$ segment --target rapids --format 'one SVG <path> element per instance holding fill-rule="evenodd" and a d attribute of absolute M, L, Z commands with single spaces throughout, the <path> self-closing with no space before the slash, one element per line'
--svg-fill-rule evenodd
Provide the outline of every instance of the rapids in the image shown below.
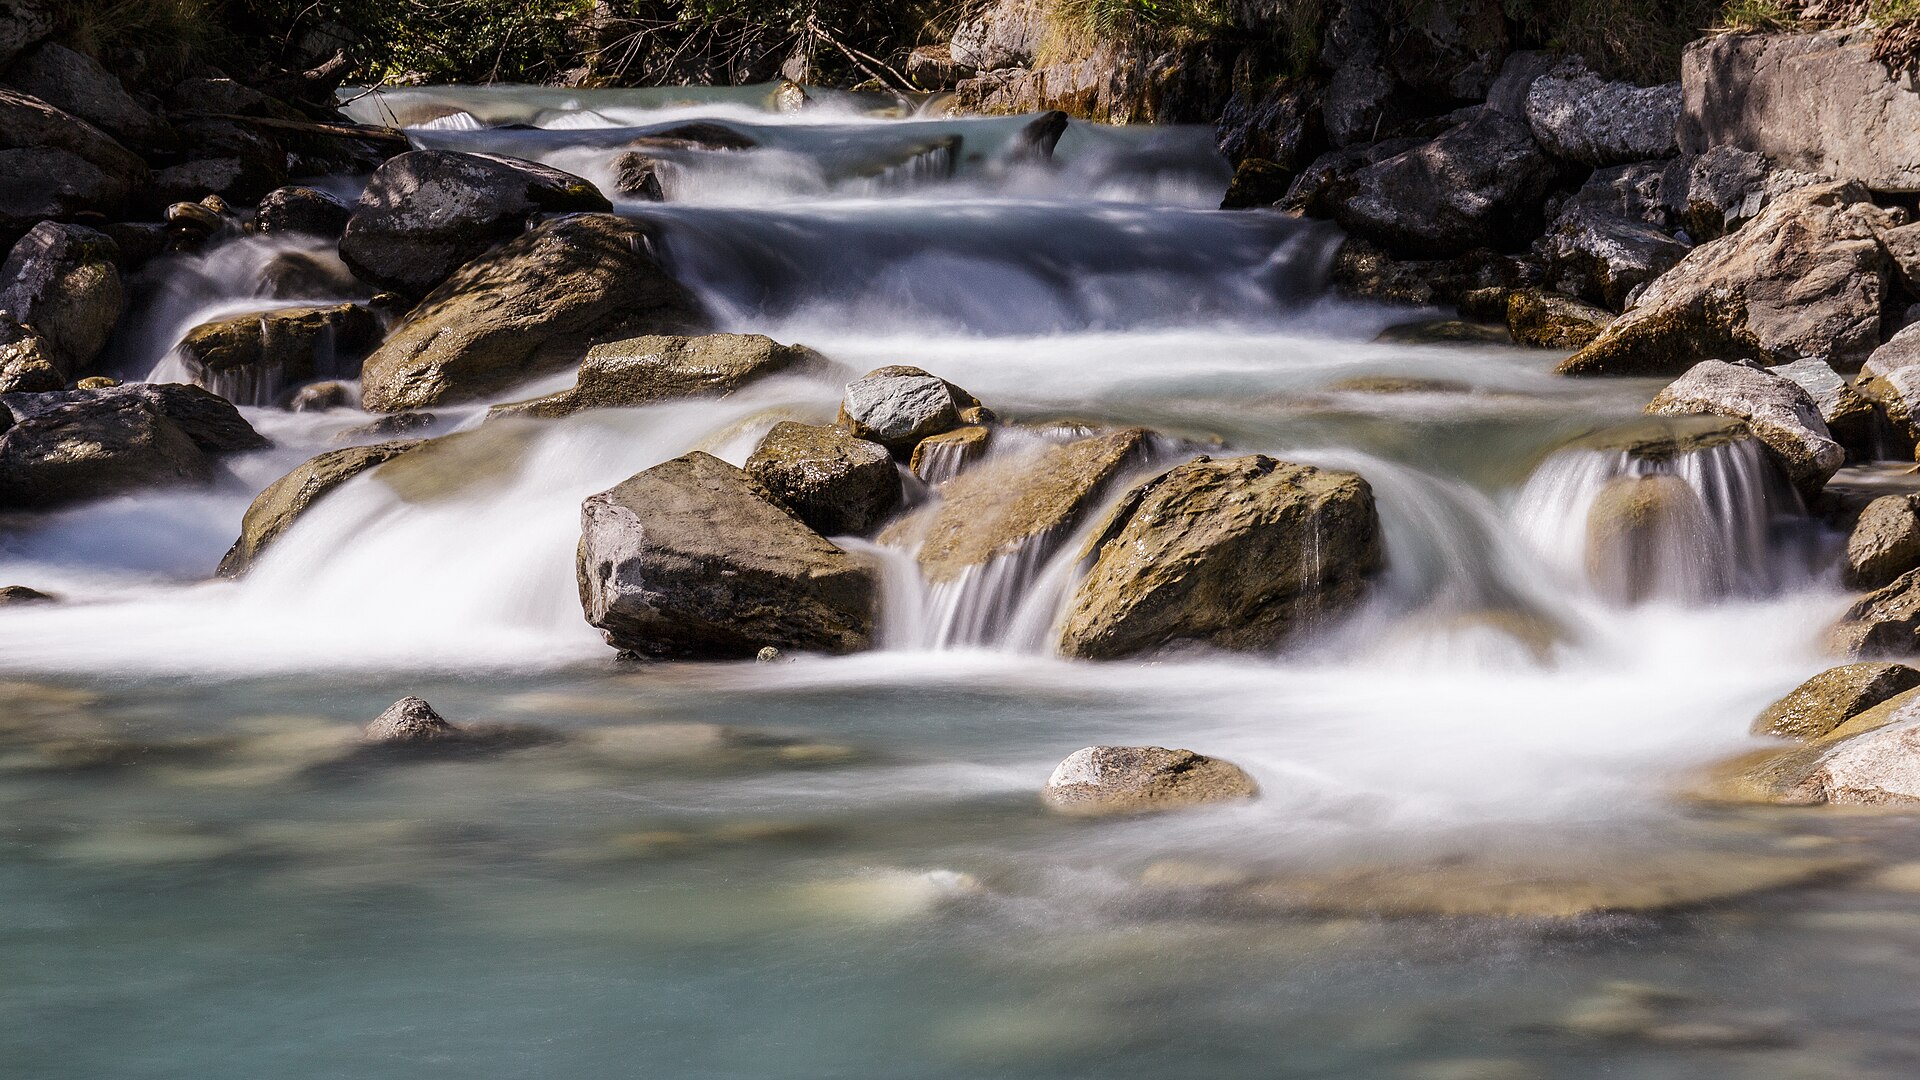
<path fill-rule="evenodd" d="M 438 409 L 434 431 L 469 435 L 349 482 L 300 520 L 241 582 L 209 580 L 256 492 L 373 419 L 352 409 L 292 414 L 274 406 L 287 387 L 229 388 L 276 448 L 237 458 L 211 492 L 141 494 L 3 524 L 0 577 L 65 595 L 61 606 L 0 609 L 0 669 L 96 727 L 108 764 L 67 770 L 0 745 L 2 958 L 0 1058 L 26 1077 L 928 1077 L 1790 1076 L 1793 1061 L 1856 1061 L 1835 1075 L 1906 1075 L 1901 1021 L 1859 1022 L 1863 1001 L 1900 1001 L 1920 968 L 1920 927 L 1894 887 L 1816 890 L 1678 920 L 1615 918 L 1591 927 L 1252 916 L 1142 890 L 1141 872 L 1168 859 L 1273 870 L 1552 852 L 1600 870 L 1652 856 L 1714 859 L 1803 850 L 1920 857 L 1920 845 L 1889 826 L 1753 818 L 1693 808 L 1674 793 L 1690 769 L 1747 747 L 1754 712 L 1822 666 L 1819 629 L 1845 606 L 1829 534 L 1741 443 L 1672 461 L 1703 511 L 1664 543 L 1649 592 L 1626 604 L 1590 570 L 1588 515 L 1602 486 L 1643 466 L 1571 443 L 1638 415 L 1657 383 L 1556 378 L 1540 351 L 1375 340 L 1411 314 L 1333 298 L 1325 284 L 1337 234 L 1274 213 L 1214 211 L 1228 175 L 1205 130 L 1068 127 L 1050 164 L 1020 151 L 1025 119 L 898 117 L 864 97 L 815 93 L 818 108 L 781 114 L 770 89 L 623 91 L 423 87 L 355 98 L 348 116 L 409 127 L 417 145 L 527 155 L 602 181 L 624 142 L 698 119 L 751 136 L 753 150 L 678 150 L 665 161 L 668 202 L 617 205 L 658 225 L 668 265 L 733 329 L 812 345 L 840 367 L 832 377 L 782 377 L 727 398 L 483 425 L 484 408 Z M 696 447 L 738 464 L 777 420 L 828 421 L 848 378 L 892 362 L 924 366 L 1017 421 L 1145 424 L 1175 439 L 1361 472 L 1378 496 L 1389 564 L 1365 609 L 1282 654 L 1093 665 L 1059 660 L 1049 644 L 1091 523 L 929 588 L 908 551 L 849 539 L 885 567 L 879 650 L 776 664 L 619 666 L 581 616 L 572 569 L 582 498 Z M 585 731 L 650 722 L 738 729 L 746 757 L 610 766 L 537 750 L 390 769 L 312 764 L 320 748 L 407 692 L 447 714 Z M 187 379 L 175 347 L 192 326 L 225 314 L 362 296 L 327 274 L 273 275 L 288 257 L 325 264 L 327 251 L 237 234 L 147 271 L 117 365 L 130 378 Z M 1265 795 L 1231 809 L 1096 825 L 1045 818 L 1032 798 L 1054 763 L 1081 745 L 1132 742 L 1188 746 L 1244 765 Z M 1658 984 L 1789 1033 L 1770 1073 L 1748 1045 L 1632 1044 L 1605 1055 L 1554 1018 L 1619 979 Z M 1363 379 L 1423 379 L 1402 393 L 1367 390 Z M 26 715 L 0 721 L 0 740 L 35 729 Z M 563 378 L 516 389 L 504 401 L 564 388 Z"/>

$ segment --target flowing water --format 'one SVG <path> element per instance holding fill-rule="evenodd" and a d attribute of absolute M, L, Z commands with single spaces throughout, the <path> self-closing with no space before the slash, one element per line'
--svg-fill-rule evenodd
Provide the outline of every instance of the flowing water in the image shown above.
<path fill-rule="evenodd" d="M 1746 443 L 1649 464 L 1577 440 L 1637 416 L 1656 383 L 1556 379 L 1543 352 L 1375 341 L 1408 314 L 1330 298 L 1323 280 L 1335 236 L 1279 215 L 1214 211 L 1227 177 L 1205 130 L 1068 127 L 1049 162 L 1026 139 L 1028 119 L 901 118 L 853 96 L 782 114 L 770 89 L 581 92 L 520 89 L 416 90 L 353 102 L 356 118 L 417 126 L 419 144 L 522 154 L 604 180 L 631 139 L 697 120 L 729 125 L 757 149 L 674 151 L 664 204 L 619 203 L 658 225 L 669 265 L 734 329 L 813 345 L 843 370 L 770 381 L 725 399 L 481 425 L 482 408 L 438 410 L 434 430 L 468 432 L 352 481 L 319 503 L 240 583 L 209 580 L 254 493 L 371 419 L 351 409 L 288 414 L 257 392 L 245 411 L 277 447 L 235 459 L 213 491 L 143 494 L 0 524 L 0 578 L 64 594 L 61 606 L 0 609 L 0 664 L 15 710 L 0 720 L 1 1075 L 28 1077 L 1485 1077 L 1898 1077 L 1920 1068 L 1910 986 L 1920 970 L 1920 844 L 1905 816 L 1708 810 L 1679 796 L 1693 769 L 1759 744 L 1745 733 L 1757 710 L 1825 663 L 1819 632 L 1845 605 L 1828 534 Z M 572 575 L 581 498 L 696 447 L 739 464 L 775 421 L 830 419 L 846 378 L 889 362 L 927 367 L 1047 438 L 1085 423 L 1146 424 L 1167 440 L 1359 471 L 1377 492 L 1389 563 L 1365 608 L 1278 655 L 1090 665 L 1057 659 L 1048 643 L 1087 528 L 1042 536 L 957 580 L 928 588 L 908 551 L 850 539 L 885 571 L 879 651 L 767 664 L 621 666 L 581 618 Z M 1851 876 L 1677 916 L 1565 919 L 1373 918 L 1359 899 L 1283 911 L 1237 899 L 1228 882 L 1462 867 L 1503 882 L 1554 864 L 1603 881 L 1676 864 L 1710 876 L 1778 858 L 1862 859 Z M 173 346 L 199 321 L 280 304 L 353 299 L 329 274 L 270 275 L 275 260 L 329 255 L 240 235 L 151 268 L 117 363 L 128 376 L 186 377 Z M 1247 805 L 1117 823 L 1049 818 L 1035 793 L 1060 758 L 1090 743 L 1183 745 L 1242 764 L 1264 791 Z M 573 732 L 571 740 L 430 760 L 372 760 L 352 748 L 356 727 L 408 692 L 452 718 Z M 1594 556 L 1593 509 L 1611 482 L 1659 474 L 1688 493 L 1648 559 L 1621 567 Z M 929 465 L 927 499 L 958 464 Z"/>

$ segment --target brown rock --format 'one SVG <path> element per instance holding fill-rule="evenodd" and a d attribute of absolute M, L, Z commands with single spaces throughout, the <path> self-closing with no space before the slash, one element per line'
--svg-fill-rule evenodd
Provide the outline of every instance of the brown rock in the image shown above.
<path fill-rule="evenodd" d="M 1136 747 L 1097 746 L 1080 749 L 1060 763 L 1048 780 L 1042 796 L 1050 810 L 1081 817 L 1161 811 L 1209 803 L 1255 798 L 1259 790 L 1253 779 L 1236 765 L 1186 750 L 1150 746 Z"/>
<path fill-rule="evenodd" d="M 1763 712 L 1753 723 L 1753 733 L 1803 740 L 1821 739 L 1865 711 L 1920 685 L 1920 672 L 1901 664 L 1868 662 L 1834 667 L 1810 678 Z"/>
<path fill-rule="evenodd" d="M 627 338 L 595 345 L 587 351 L 574 387 L 544 397 L 494 407 L 490 414 L 556 418 L 593 408 L 629 408 L 685 398 L 726 396 L 762 378 L 781 373 L 816 373 L 830 366 L 823 356 L 802 345 L 783 345 L 759 334 L 722 334 L 692 337 L 656 335 Z"/>
<path fill-rule="evenodd" d="M 835 427 L 781 422 L 770 430 L 747 461 L 744 469 L 769 492 L 776 501 L 822 535 L 867 534 L 900 506 L 903 494 L 900 476 L 890 454 L 881 445 L 858 439 Z"/>

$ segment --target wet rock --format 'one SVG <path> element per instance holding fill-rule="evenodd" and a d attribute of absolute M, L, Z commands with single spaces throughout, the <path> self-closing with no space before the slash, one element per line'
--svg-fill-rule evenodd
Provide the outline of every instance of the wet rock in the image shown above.
<path fill-rule="evenodd" d="M 1353 393 L 1390 395 L 1401 394 L 1455 394 L 1471 392 L 1472 387 L 1468 384 L 1450 380 L 1382 375 L 1378 376 L 1354 376 L 1336 380 L 1325 385 L 1324 389 L 1330 393 Z"/>
<path fill-rule="evenodd" d="M 1151 449 L 1150 432 L 1136 427 L 1049 446 L 1035 454 L 991 459 L 961 474 L 943 487 L 943 498 L 919 521 L 901 523 L 902 530 L 925 526 L 918 557 L 924 577 L 935 584 L 956 580 L 968 569 L 1027 548 L 1060 541 L 1095 508 L 1112 483 L 1130 469 L 1144 464 Z"/>
<path fill-rule="evenodd" d="M 239 537 L 222 560 L 216 573 L 223 578 L 244 576 L 268 546 L 323 496 L 356 476 L 421 445 L 418 439 L 352 447 L 319 454 L 272 484 L 255 497 L 244 516 Z"/>
<path fill-rule="evenodd" d="M 1507 307 L 1508 328 L 1514 341 L 1520 344 L 1546 348 L 1572 349 L 1584 346 L 1600 334 L 1612 319 L 1610 313 L 1567 296 L 1533 290 L 1518 290 L 1509 295 Z"/>
<path fill-rule="evenodd" d="M 28 52 L 4 72 L 7 84 L 94 125 L 130 146 L 165 149 L 177 144 L 177 136 L 165 121 L 138 103 L 115 76 L 90 57 L 53 42 L 45 42 Z"/>
<path fill-rule="evenodd" d="M 726 396 L 760 379 L 779 374 L 820 373 L 830 366 L 823 356 L 802 345 L 784 345 L 758 334 L 709 334 L 697 336 L 648 335 L 601 343 L 587 350 L 574 387 L 544 397 L 494 407 L 492 414 L 558 418 L 591 408 L 630 408 L 686 398 Z"/>
<path fill-rule="evenodd" d="M 868 562 L 833 545 L 769 500 L 747 473 L 697 451 L 645 471 L 585 501 L 578 564 L 580 591 L 588 622 L 603 631 L 614 647 L 645 656 L 703 658 L 752 657 L 765 646 L 797 651 L 852 652 L 870 645 L 877 603 L 877 582 Z"/>
<path fill-rule="evenodd" d="M 287 406 L 291 412 L 314 412 L 353 407 L 357 404 L 358 391 L 352 384 L 337 380 L 328 380 L 301 387 L 290 399 Z"/>
<path fill-rule="evenodd" d="M 781 422 L 769 431 L 746 462 L 745 471 L 766 489 L 775 502 L 789 510 L 822 535 L 868 534 L 902 504 L 901 478 L 886 448 L 854 437 L 835 427 Z"/>
<path fill-rule="evenodd" d="M 1461 254 L 1476 247 L 1514 247 L 1537 232 L 1542 204 L 1557 175 L 1556 167 L 1539 148 L 1524 123 L 1483 107 L 1467 111 L 1465 119 L 1430 142 L 1361 168 L 1335 189 L 1334 219 L 1351 233 L 1379 243 L 1394 252 L 1419 257 L 1442 257 Z"/>
<path fill-rule="evenodd" d="M 1920 569 L 1903 574 L 1885 586 L 1863 597 L 1850 607 L 1830 633 L 1829 644 L 1842 655 L 1858 658 L 1920 656 Z"/>
<path fill-rule="evenodd" d="M 1659 228 L 1616 212 L 1602 191 L 1589 195 L 1586 190 L 1567 203 L 1534 248 L 1546 260 L 1549 278 L 1559 288 L 1616 311 L 1624 310 L 1634 293 L 1661 276 L 1685 258 L 1691 248 Z M 1598 172 L 1588 186 L 1602 181 Z"/>
<path fill-rule="evenodd" d="M 38 224 L 15 244 L 0 267 L 0 309 L 38 335 L 46 358 L 60 375 L 62 385 L 89 365 L 105 346 L 123 306 L 125 293 L 116 261 L 118 249 L 108 236 L 92 228 L 48 221 Z"/>
<path fill-rule="evenodd" d="M 118 213 L 134 190 L 149 179 L 145 163 L 98 128 L 35 97 L 0 86 L 0 242 L 17 236 L 41 220 L 92 212 L 111 216 Z"/>
<path fill-rule="evenodd" d="M 50 349 L 39 335 L 15 322 L 5 311 L 0 311 L 0 393 L 53 391 L 64 388 L 66 381 L 61 367 L 52 358 Z M 5 424 L 0 424 L 0 430 L 4 430 Z"/>
<path fill-rule="evenodd" d="M 973 424 L 923 439 L 914 449 L 909 464 L 909 470 L 927 484 L 942 484 L 954 478 L 970 465 L 984 458 L 991 445 L 992 428 L 983 425 Z"/>
<path fill-rule="evenodd" d="M 460 267 L 495 244 L 519 235 L 538 213 L 609 211 L 612 205 L 586 180 L 533 162 L 501 156 L 418 149 L 389 159 L 374 173 L 353 211 L 339 245 L 342 257 L 361 279 L 405 295 L 422 297 Z"/>
<path fill-rule="evenodd" d="M 1844 576 L 1846 583 L 1853 588 L 1876 589 L 1885 586 L 1901 575 L 1920 566 L 1920 514 L 1912 495 L 1888 495 L 1872 500 L 1861 514 L 1848 540 Z"/>
<path fill-rule="evenodd" d="M 1425 306 L 1459 305 L 1476 295 L 1500 289 L 1497 310 L 1485 312 L 1482 317 L 1504 318 L 1505 291 L 1539 284 L 1536 269 L 1519 260 L 1482 249 L 1444 260 L 1407 260 L 1396 258 L 1367 241 L 1350 238 L 1338 250 L 1330 277 L 1335 287 L 1345 294 L 1372 299 Z"/>
<path fill-rule="evenodd" d="M 357 372 L 360 360 L 380 338 L 383 326 L 367 307 L 350 303 L 329 306 L 278 308 L 232 316 L 195 327 L 183 338 L 178 351 L 197 383 L 248 404 L 265 404 L 278 398 L 283 386 L 300 383 L 318 376 Z"/>
<path fill-rule="evenodd" d="M 1862 367 L 1855 386 L 1859 394 L 1881 408 L 1894 430 L 1910 442 L 1920 441 L 1920 322 L 1899 330 L 1885 343 L 1873 351 Z"/>
<path fill-rule="evenodd" d="M 1812 398 L 1832 437 L 1844 447 L 1850 461 L 1872 460 L 1877 454 L 1881 426 L 1872 404 L 1825 361 L 1814 357 L 1770 369 L 1772 373 L 1795 382 Z"/>
<path fill-rule="evenodd" d="M 26 586 L 16 585 L 0 587 L 0 607 L 50 603 L 57 601 L 57 597 Z"/>
<path fill-rule="evenodd" d="M 1594 499 L 1586 520 L 1586 560 L 1588 577 L 1596 592 L 1623 605 L 1643 602 L 1656 594 L 1663 573 L 1675 560 L 1671 550 L 1675 543 L 1697 542 L 1705 532 L 1706 512 L 1697 494 L 1683 478 L 1669 472 L 1619 477 L 1609 482 Z"/>
<path fill-rule="evenodd" d="M 1723 146 L 1766 155 L 1783 167 L 1856 179 L 1877 191 L 1920 192 L 1920 101 L 1906 80 L 1873 57 L 1873 33 L 1864 28 L 1803 34 L 1731 34 L 1710 36 L 1688 46 L 1681 65 L 1684 100 L 1678 138 L 1683 149 L 1696 153 Z"/>
<path fill-rule="evenodd" d="M 433 412 L 409 411 L 379 417 L 367 423 L 355 426 L 338 432 L 331 441 L 338 446 L 361 443 L 367 440 L 390 440 L 406 436 L 424 435 L 438 423 L 439 419 Z"/>
<path fill-rule="evenodd" d="M 1094 659 L 1118 658 L 1184 642 L 1240 651 L 1269 649 L 1287 640 L 1316 618 L 1340 613 L 1357 602 L 1381 560 L 1379 525 L 1370 488 L 1360 476 L 1251 456 L 1225 460 L 1197 459 L 1137 486 L 1124 497 L 1086 549 L 1093 565 L 1071 599 L 1063 625 L 1061 649 L 1066 655 Z"/>
<path fill-rule="evenodd" d="M 411 695 L 401 699 L 368 724 L 363 734 L 364 741 L 386 745 L 419 745 L 460 738 L 462 731 L 442 718 L 425 700 Z"/>
<path fill-rule="evenodd" d="M 606 215 L 577 215 L 547 221 L 459 269 L 406 316 L 366 361 L 362 374 L 364 406 L 372 411 L 392 411 L 470 400 L 507 389 L 515 383 L 575 364 L 591 344 L 634 334 L 681 331 L 703 319 L 693 295 L 670 278 L 655 260 L 651 232 L 645 224 Z"/>
<path fill-rule="evenodd" d="M 1536 141 L 1553 156 L 1588 166 L 1600 167 L 1667 157 L 1677 153 L 1675 127 L 1680 111 L 1682 92 L 1679 82 L 1644 88 L 1629 83 L 1604 81 L 1576 61 L 1562 66 L 1534 81 L 1528 90 L 1525 116 Z"/>
<path fill-rule="evenodd" d="M 663 201 L 665 197 L 660 174 L 660 163 L 654 158 L 636 151 L 628 151 L 617 156 L 613 161 L 614 187 L 619 194 L 628 198 L 656 202 Z"/>
<path fill-rule="evenodd" d="M 1241 162 L 1236 169 L 1221 203 L 1221 209 L 1240 209 L 1272 205 L 1280 201 L 1286 196 L 1295 175 L 1292 171 L 1265 159 L 1250 158 Z"/>
<path fill-rule="evenodd" d="M 1510 345 L 1513 340 L 1512 332 L 1504 326 L 1461 319 L 1428 319 L 1391 325 L 1374 337 L 1376 342 L 1419 345 Z"/>
<path fill-rule="evenodd" d="M 87 406 L 133 398 L 143 402 L 178 427 L 201 451 L 214 454 L 261 449 L 272 444 L 255 430 L 229 402 L 197 386 L 187 384 L 111 383 L 67 391 L 31 394 L 6 394 L 0 400 L 18 420 L 41 415 L 65 406 L 78 404 Z"/>
<path fill-rule="evenodd" d="M 1187 750 L 1148 746 L 1130 747 L 1098 746 L 1080 749 L 1060 763 L 1048 779 L 1042 795 L 1049 809 L 1082 817 L 1170 810 L 1196 805 L 1253 798 L 1259 793 L 1255 781 L 1236 765 Z"/>
<path fill-rule="evenodd" d="M 75 389 L 82 390 L 98 390 L 114 388 L 123 385 L 120 380 L 107 376 L 89 376 L 80 379 L 76 382 Z"/>
<path fill-rule="evenodd" d="M 1710 414 L 1739 419 L 1759 438 L 1798 490 L 1809 496 L 1817 492 L 1845 461 L 1845 451 L 1832 438 L 1812 398 L 1795 382 L 1772 373 L 1714 359 L 1695 364 L 1688 372 L 1660 391 L 1646 411 L 1654 415 Z"/>
<path fill-rule="evenodd" d="M 979 403 L 970 394 L 918 368 L 899 365 L 880 368 L 847 385 L 837 421 L 856 437 L 879 443 L 898 455 L 906 455 L 922 440 L 960 426 L 959 410 Z"/>
<path fill-rule="evenodd" d="M 125 396 L 68 404 L 23 417 L 16 411 L 16 421 L 0 438 L 0 507 L 40 508 L 82 502 L 146 488 L 174 486 L 206 486 L 213 480 L 213 464 L 185 432 L 144 400 Z M 21 397 L 54 395 L 9 395 L 16 401 Z"/>
<path fill-rule="evenodd" d="M 311 187 L 287 186 L 271 190 L 259 203 L 254 223 L 257 232 L 272 235 L 298 234 L 337 239 L 342 235 L 353 212 L 349 206 L 329 193 Z"/>
<path fill-rule="evenodd" d="M 1920 685 L 1920 671 L 1897 663 L 1867 662 L 1834 667 L 1812 677 L 1766 709 L 1751 725 L 1754 734 L 1812 741 L 1826 736 L 1858 715 Z"/>
<path fill-rule="evenodd" d="M 1562 374 L 1669 374 L 1705 356 L 1758 360 L 1772 365 L 1818 356 L 1840 366 L 1864 361 L 1878 343 L 1888 261 L 1875 233 L 1900 224 L 1899 214 L 1873 206 L 1864 190 L 1852 184 L 1827 184 L 1800 189 L 1772 202 L 1759 218 L 1735 234 L 1696 247 L 1678 265 L 1647 287 L 1634 306 L 1597 340 L 1559 366 Z"/>

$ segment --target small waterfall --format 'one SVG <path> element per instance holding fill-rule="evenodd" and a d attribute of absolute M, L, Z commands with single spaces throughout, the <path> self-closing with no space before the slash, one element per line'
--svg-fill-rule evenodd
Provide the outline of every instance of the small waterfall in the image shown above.
<path fill-rule="evenodd" d="M 924 647 L 935 650 L 982 647 L 1003 644 L 1020 611 L 1033 594 L 1032 586 L 1058 549 L 1059 529 L 1025 537 L 1016 547 L 981 564 L 966 568 L 956 578 L 931 585 L 926 603 Z"/>
<path fill-rule="evenodd" d="M 318 327 L 309 350 L 300 348 L 298 342 L 279 342 L 271 320 L 262 312 L 259 321 L 262 340 L 260 362 L 215 369 L 204 366 L 177 344 L 146 378 L 151 382 L 191 382 L 241 406 L 270 407 L 282 404 L 290 390 L 308 382 L 330 379 L 359 379 L 364 350 L 341 350 L 335 325 L 327 322 Z"/>
<path fill-rule="evenodd" d="M 1559 451 L 1544 460 L 1517 495 L 1513 512 L 1519 531 L 1566 580 L 1586 582 L 1596 593 L 1622 604 L 1656 600 L 1700 602 L 1736 595 L 1759 595 L 1777 588 L 1786 572 L 1770 541 L 1774 517 L 1801 513 L 1797 497 L 1780 479 L 1756 439 L 1737 438 L 1671 454 L 1641 454 L 1630 450 L 1580 447 Z"/>
<path fill-rule="evenodd" d="M 874 174 L 857 179 L 848 185 L 850 191 L 863 195 L 882 195 L 947 181 L 953 177 L 959 160 L 963 138 L 956 135 L 916 151 L 903 160 L 886 166 Z"/>

